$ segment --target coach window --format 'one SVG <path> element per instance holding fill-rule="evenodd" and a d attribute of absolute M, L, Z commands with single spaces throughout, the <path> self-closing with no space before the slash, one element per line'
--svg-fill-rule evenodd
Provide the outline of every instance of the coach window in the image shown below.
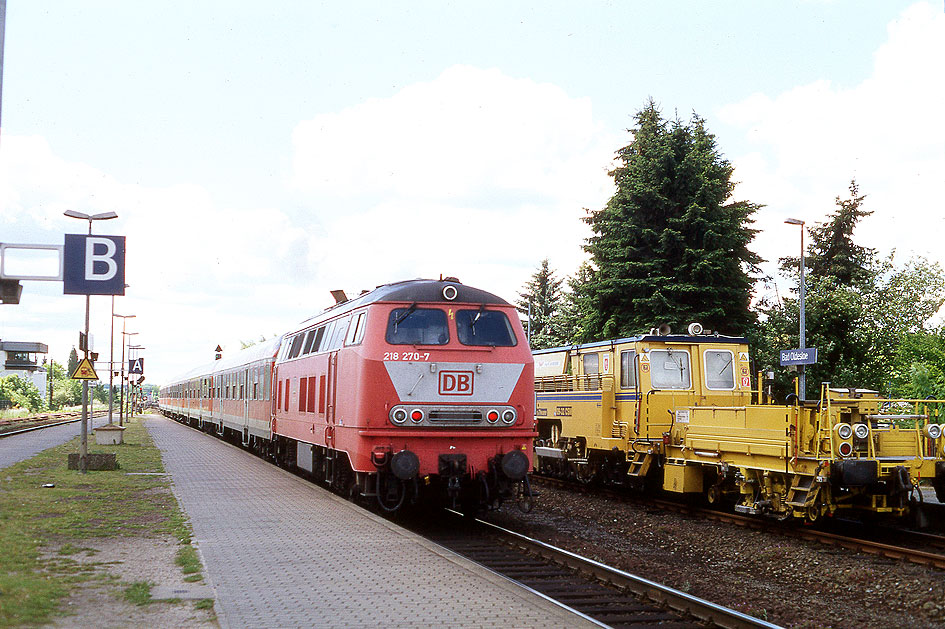
<path fill-rule="evenodd" d="M 621 380 L 620 384 L 621 388 L 627 389 L 636 387 L 635 358 L 635 351 L 629 350 L 621 351 Z"/>
<path fill-rule="evenodd" d="M 457 312 L 456 317 L 457 334 L 460 342 L 465 345 L 474 346 L 508 347 L 517 345 L 517 341 L 512 327 L 507 317 L 503 312 L 486 310 L 481 308 L 477 310 L 461 310 Z"/>
<path fill-rule="evenodd" d="M 325 333 L 325 326 L 320 326 L 315 332 L 315 339 L 312 346 L 312 352 L 316 352 L 319 351 L 320 346 L 322 343 Z"/>
<path fill-rule="evenodd" d="M 286 358 L 289 359 L 293 359 L 299 356 L 303 346 L 304 338 L 304 333 L 299 333 L 293 337 L 291 347 L 288 354 Z"/>
<path fill-rule="evenodd" d="M 449 341 L 449 334 L 446 313 L 438 309 L 421 309 L 414 305 L 404 308 L 396 308 L 392 310 L 389 316 L 386 334 L 386 340 L 389 344 L 402 345 L 446 345 Z"/>
<path fill-rule="evenodd" d="M 650 362 L 651 384 L 654 389 L 691 389 L 690 358 L 688 352 L 681 350 L 666 349 L 668 350 L 653 350 L 649 351 Z"/>
<path fill-rule="evenodd" d="M 338 349 L 342 346 L 351 319 L 350 317 L 346 317 L 337 321 L 336 322 L 328 350 L 330 351 Z"/>
<path fill-rule="evenodd" d="M 706 388 L 712 390 L 734 390 L 735 386 L 734 359 L 734 353 L 728 350 L 707 350 L 704 355 L 705 375 Z"/>
<path fill-rule="evenodd" d="M 312 350 L 323 352 L 328 351 L 334 328 L 336 323 L 335 321 L 331 321 L 322 328 L 320 328 L 321 337 L 320 341 L 317 345 L 317 350 Z"/>
<path fill-rule="evenodd" d="M 313 344 L 315 337 L 316 330 L 314 329 L 307 331 L 306 338 L 302 354 L 306 354 L 311 353 Z"/>
<path fill-rule="evenodd" d="M 345 344 L 348 345 L 356 345 L 361 343 L 364 332 L 365 312 L 361 312 L 354 315 L 353 323 L 349 326 L 347 338 Z"/>

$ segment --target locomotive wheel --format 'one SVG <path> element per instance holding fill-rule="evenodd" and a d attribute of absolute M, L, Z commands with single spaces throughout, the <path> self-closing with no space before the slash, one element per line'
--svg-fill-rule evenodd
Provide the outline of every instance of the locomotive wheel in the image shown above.
<path fill-rule="evenodd" d="M 551 447 L 555 446 L 558 442 L 560 438 L 560 434 L 561 430 L 558 424 L 555 423 L 551 425 L 550 433 L 551 431 Z"/>
<path fill-rule="evenodd" d="M 714 506 L 718 504 L 721 498 L 721 491 L 718 485 L 711 485 L 706 491 L 706 500 L 708 504 Z"/>
<path fill-rule="evenodd" d="M 580 483 L 586 485 L 591 484 L 596 479 L 596 469 L 589 463 L 587 464 L 577 464 L 574 471 L 575 479 Z"/>
<path fill-rule="evenodd" d="M 807 522 L 811 523 L 815 523 L 819 519 L 820 515 L 820 506 L 816 504 L 811 504 L 806 507 L 805 514 L 805 518 Z"/>

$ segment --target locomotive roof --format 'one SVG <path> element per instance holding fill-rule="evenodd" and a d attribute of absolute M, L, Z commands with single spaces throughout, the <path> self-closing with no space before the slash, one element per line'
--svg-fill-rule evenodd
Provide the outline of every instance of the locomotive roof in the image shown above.
<path fill-rule="evenodd" d="M 539 350 L 533 350 L 532 354 L 541 354 L 573 350 L 587 349 L 598 347 L 608 347 L 614 345 L 645 341 L 651 341 L 669 343 L 708 343 L 747 344 L 747 339 L 743 337 L 737 337 L 718 335 L 656 335 L 647 334 L 643 335 L 590 343 L 569 345 Z"/>
<path fill-rule="evenodd" d="M 511 305 L 505 300 L 487 291 L 467 286 L 454 279 L 435 280 L 418 279 L 403 281 L 379 286 L 373 290 L 350 300 L 333 306 L 303 322 L 308 323 L 321 318 L 330 318 L 368 304 L 380 302 L 396 302 L 411 303 L 434 302 L 441 303 L 445 302 L 468 303 L 506 306 Z M 457 294 L 453 300 L 447 300 L 443 295 L 443 290 L 449 286 L 456 288 Z"/>

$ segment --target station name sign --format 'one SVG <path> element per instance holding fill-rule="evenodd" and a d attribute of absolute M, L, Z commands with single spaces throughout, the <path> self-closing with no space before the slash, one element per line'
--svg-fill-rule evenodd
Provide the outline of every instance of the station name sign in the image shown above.
<path fill-rule="evenodd" d="M 817 348 L 803 348 L 797 349 L 780 350 L 780 366 L 804 365 L 815 364 L 817 361 Z"/>

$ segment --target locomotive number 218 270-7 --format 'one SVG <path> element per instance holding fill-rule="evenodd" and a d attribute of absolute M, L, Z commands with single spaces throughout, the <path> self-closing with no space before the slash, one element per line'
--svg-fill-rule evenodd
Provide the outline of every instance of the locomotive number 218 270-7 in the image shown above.
<path fill-rule="evenodd" d="M 399 360 L 406 361 L 425 361 L 429 360 L 430 353 L 428 352 L 423 353 L 419 352 L 385 352 L 383 360 L 388 361 L 395 361 Z"/>

